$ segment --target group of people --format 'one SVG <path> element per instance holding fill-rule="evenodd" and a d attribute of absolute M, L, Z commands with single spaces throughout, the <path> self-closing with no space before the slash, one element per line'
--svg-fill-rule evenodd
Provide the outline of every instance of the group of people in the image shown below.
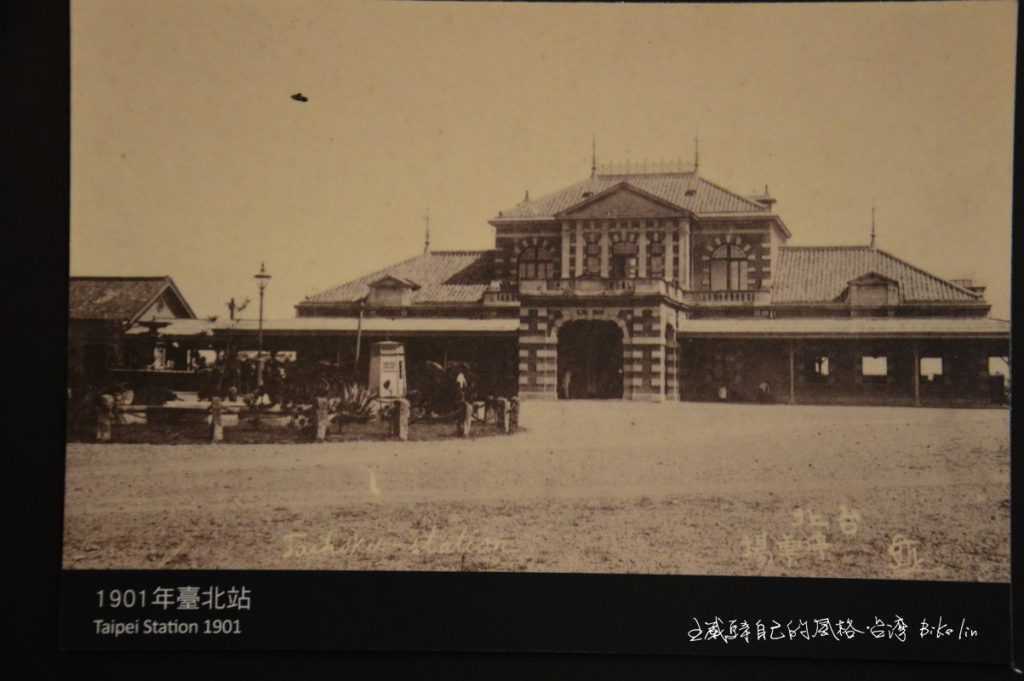
<path fill-rule="evenodd" d="M 202 367 L 197 367 L 206 377 L 200 389 L 200 397 L 218 396 L 234 399 L 240 394 L 250 394 L 256 392 L 260 383 L 259 377 L 260 367 L 258 358 L 240 358 L 237 352 L 229 352 L 219 351 L 213 366 L 206 366 L 205 359 Z M 279 392 L 287 377 L 289 360 L 280 358 L 273 350 L 263 364 L 262 371 L 262 381 L 263 391 L 272 403 L 276 402 Z"/>
<path fill-rule="evenodd" d="M 589 372 L 571 367 L 567 367 L 560 374 L 558 389 L 560 399 L 585 398 L 600 398 L 621 397 L 623 388 L 623 373 L 622 369 L 605 368 L 596 372 Z"/>
<path fill-rule="evenodd" d="M 758 385 L 756 392 L 754 396 L 754 400 L 760 403 L 770 403 L 774 401 L 772 394 L 770 382 L 763 380 Z M 718 386 L 717 391 L 717 397 L 719 401 L 742 401 L 745 399 L 741 394 L 734 390 L 723 384 Z"/>

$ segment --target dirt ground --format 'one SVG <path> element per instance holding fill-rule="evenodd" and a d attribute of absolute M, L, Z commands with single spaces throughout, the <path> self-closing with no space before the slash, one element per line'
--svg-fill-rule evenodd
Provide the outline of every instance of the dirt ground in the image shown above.
<path fill-rule="evenodd" d="M 815 576 L 1009 582 L 1009 414 L 1008 410 L 604 402 L 525 402 L 520 434 L 470 440 L 241 445 L 68 444 L 64 561 L 67 568 L 446 570 Z"/>

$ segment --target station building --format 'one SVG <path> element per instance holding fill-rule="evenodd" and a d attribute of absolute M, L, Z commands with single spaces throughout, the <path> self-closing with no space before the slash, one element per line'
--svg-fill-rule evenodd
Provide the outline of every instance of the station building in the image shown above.
<path fill-rule="evenodd" d="M 387 339 L 405 343 L 410 368 L 422 360 L 474 362 L 490 382 L 487 391 L 535 399 L 717 400 L 908 405 L 980 405 L 1004 400 L 1003 378 L 991 366 L 1009 355 L 1009 322 L 990 318 L 983 286 L 970 280 L 946 280 L 874 245 L 790 246 L 791 234 L 769 194 L 741 195 L 706 179 L 697 169 L 596 167 L 587 178 L 544 196 L 525 199 L 493 216 L 494 248 L 480 251 L 430 251 L 419 255 L 298 301 L 295 319 L 264 322 L 265 347 L 341 359 L 361 343 Z M 255 321 L 218 325 L 214 337 L 251 344 Z"/>

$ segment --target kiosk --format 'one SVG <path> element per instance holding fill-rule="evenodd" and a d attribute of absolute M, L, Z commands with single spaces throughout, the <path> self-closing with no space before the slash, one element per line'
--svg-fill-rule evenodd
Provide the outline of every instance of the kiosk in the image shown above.
<path fill-rule="evenodd" d="M 381 341 L 372 344 L 369 368 L 369 377 L 368 388 L 383 399 L 397 399 L 406 397 L 406 372 L 404 350 L 404 346 L 400 343 L 393 341 Z"/>

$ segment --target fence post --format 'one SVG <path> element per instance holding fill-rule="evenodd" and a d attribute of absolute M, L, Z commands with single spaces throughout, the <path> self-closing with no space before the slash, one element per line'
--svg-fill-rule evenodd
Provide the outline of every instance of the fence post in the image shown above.
<path fill-rule="evenodd" d="M 469 402 L 462 402 L 458 419 L 457 431 L 459 436 L 464 437 L 469 437 L 471 433 L 471 426 L 473 418 L 473 404 Z"/>
<path fill-rule="evenodd" d="M 510 404 L 508 399 L 500 397 L 495 400 L 496 421 L 500 432 L 507 434 L 511 432 L 511 421 Z"/>
<path fill-rule="evenodd" d="M 210 410 L 211 416 L 211 443 L 223 442 L 222 402 L 221 397 L 213 397 L 211 400 Z"/>
<path fill-rule="evenodd" d="M 112 395 L 104 394 L 99 397 L 98 401 L 96 431 L 96 440 L 102 442 L 107 442 L 111 440 L 112 428 L 112 424 L 114 417 L 115 399 Z"/>
<path fill-rule="evenodd" d="M 399 441 L 407 441 L 409 436 L 409 423 L 411 411 L 411 406 L 409 400 L 403 398 L 396 401 L 393 407 L 392 418 L 392 433 Z"/>
<path fill-rule="evenodd" d="M 327 429 L 330 422 L 329 405 L 329 400 L 325 397 L 315 397 L 315 417 L 316 433 L 315 438 L 317 442 L 324 442 L 326 439 Z"/>
<path fill-rule="evenodd" d="M 520 404 L 518 396 L 514 396 L 510 400 L 509 428 L 511 432 L 515 432 L 519 426 L 519 414 Z"/>

